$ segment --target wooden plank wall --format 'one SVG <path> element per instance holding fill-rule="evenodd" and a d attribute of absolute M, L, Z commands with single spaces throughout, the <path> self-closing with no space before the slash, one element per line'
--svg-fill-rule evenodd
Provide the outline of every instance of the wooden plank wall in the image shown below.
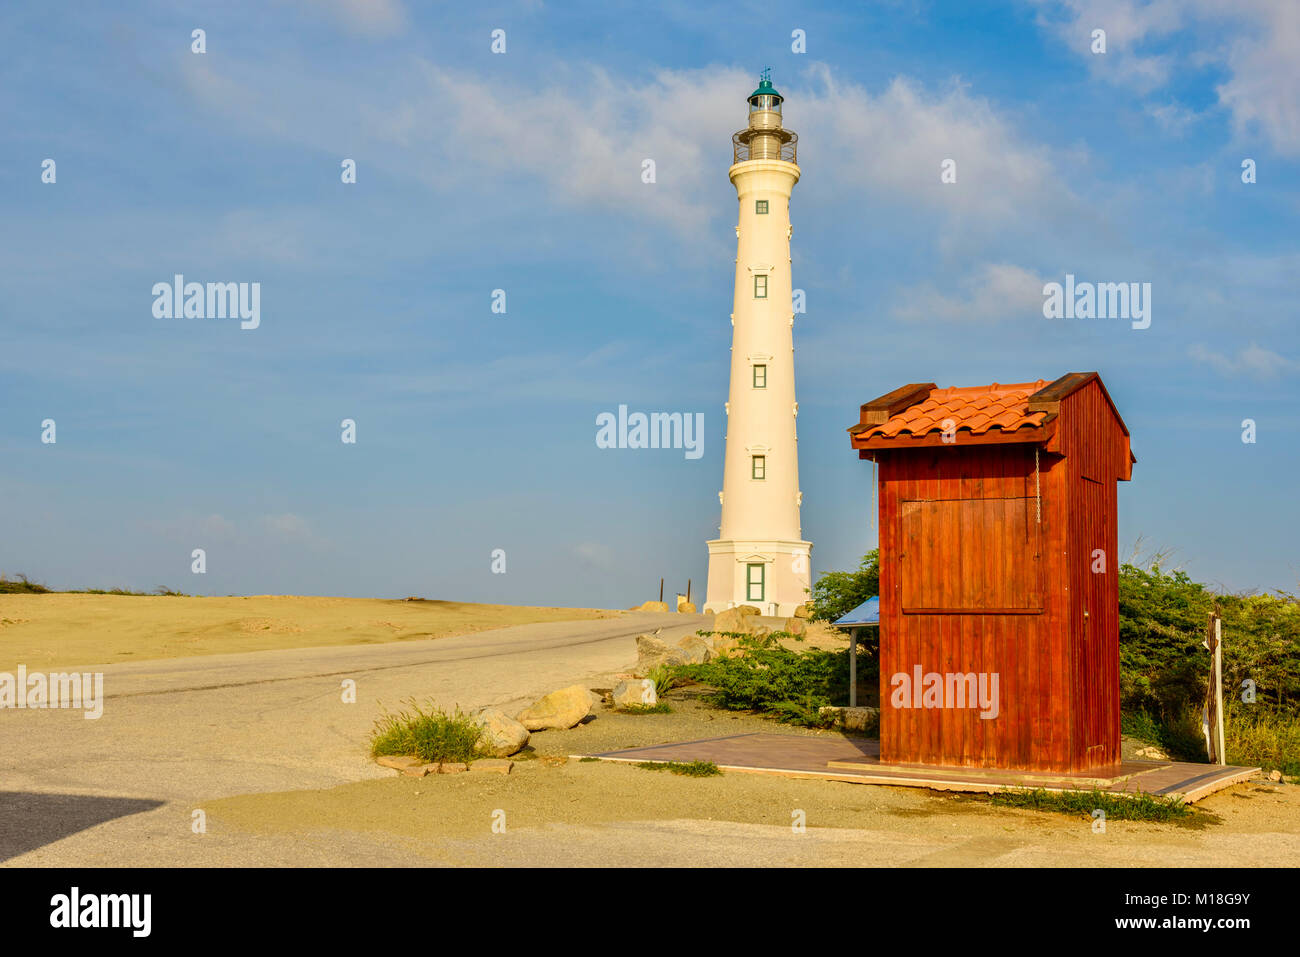
<path fill-rule="evenodd" d="M 1070 691 L 1073 684 L 1067 649 L 1068 594 L 1063 587 L 1067 526 L 1058 504 L 1067 484 L 1061 458 L 1042 452 L 1040 464 L 1042 524 L 1035 515 L 1033 447 L 1024 445 L 953 447 L 880 453 L 881 639 L 882 761 L 1057 770 L 1072 769 Z M 901 510 L 906 500 L 1028 497 L 1029 520 L 1037 537 L 1042 579 L 1042 614 L 904 614 L 901 599 Z M 925 672 L 999 673 L 1001 715 L 992 721 L 979 718 L 977 709 L 890 709 L 891 676 L 920 664 Z M 982 530 L 951 525 L 935 529 L 940 540 L 926 549 L 941 560 L 948 585 L 947 599 L 958 599 L 962 576 L 984 579 L 1014 574 L 1007 564 L 1018 559 L 1004 550 L 981 547 Z"/>

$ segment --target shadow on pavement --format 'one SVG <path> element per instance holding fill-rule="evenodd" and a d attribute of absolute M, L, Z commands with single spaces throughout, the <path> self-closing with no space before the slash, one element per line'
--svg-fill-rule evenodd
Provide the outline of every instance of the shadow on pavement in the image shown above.
<path fill-rule="evenodd" d="M 0 862 L 37 849 L 78 832 L 111 820 L 155 809 L 165 803 L 158 800 L 49 793 L 0 791 Z"/>

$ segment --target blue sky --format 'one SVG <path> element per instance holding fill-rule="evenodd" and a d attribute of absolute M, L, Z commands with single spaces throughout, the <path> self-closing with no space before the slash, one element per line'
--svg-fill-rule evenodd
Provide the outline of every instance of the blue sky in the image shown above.
<path fill-rule="evenodd" d="M 874 543 L 869 468 L 845 436 L 860 403 L 910 381 L 967 386 L 1098 370 L 1128 423 L 1139 464 L 1119 492 L 1121 556 L 1167 549 L 1195 577 L 1234 590 L 1297 589 L 1300 346 L 1296 330 L 1300 251 L 1300 9 L 1291 0 L 1241 0 L 1227 15 L 1211 0 L 844 4 L 428 4 L 387 0 L 289 0 L 258 4 L 7 4 L 0 16 L 0 276 L 0 568 L 61 587 L 165 585 L 194 593 L 342 594 L 623 607 L 705 579 L 707 540 L 718 532 L 735 216 L 729 146 L 761 67 L 769 66 L 799 140 L 802 178 L 792 198 L 794 280 L 809 304 L 795 326 L 804 535 L 815 543 L 814 572 L 851 566 Z M 1152 324 L 1043 318 L 1042 285 L 1070 273 L 1082 280 L 1152 283 Z M 153 317 L 151 287 L 178 272 L 195 281 L 261 282 L 261 325 Z M 705 413 L 705 452 L 597 449 L 595 415 L 623 404 L 634 410 Z M 190 574 L 191 549 L 207 550 L 207 575 Z M 957 161 L 957 184 L 940 184 L 940 162 Z M 357 421 L 356 445 L 339 442 L 342 419 Z M 357 161 L 357 183 L 339 182 L 344 158 Z M 57 444 L 40 443 L 44 419 L 57 421 Z M 491 313 L 492 290 L 506 289 L 507 313 Z M 491 574 L 490 554 L 506 551 L 507 574 Z M 1089 52 L 1095 28 L 1108 34 L 1105 54 Z M 641 182 L 642 159 L 656 160 L 656 183 Z M 41 183 L 43 159 L 56 160 L 56 183 Z M 1241 442 L 1244 418 L 1257 421 L 1257 442 Z M 1241 182 L 1244 158 L 1256 161 L 1257 183 Z M 193 29 L 206 30 L 206 53 L 191 52 Z M 505 30 L 506 53 L 491 52 L 492 30 Z M 806 53 L 792 52 L 792 31 L 805 31 Z"/>

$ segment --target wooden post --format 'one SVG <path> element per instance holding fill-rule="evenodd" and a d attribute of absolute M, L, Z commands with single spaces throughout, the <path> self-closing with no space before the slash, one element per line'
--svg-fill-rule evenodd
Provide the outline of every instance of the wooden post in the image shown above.
<path fill-rule="evenodd" d="M 857 707 L 857 680 L 856 676 L 857 666 L 857 655 L 858 629 L 853 627 L 850 631 L 850 643 L 849 676 L 850 685 L 849 694 L 849 707 Z"/>
<path fill-rule="evenodd" d="M 664 580 L 661 576 L 661 581 L 659 593 L 659 601 L 662 602 L 664 593 Z"/>
<path fill-rule="evenodd" d="M 1223 698 L 1222 648 L 1221 631 L 1221 618 L 1216 611 L 1214 618 L 1215 646 L 1214 675 L 1216 698 L 1217 750 L 1219 765 L 1226 765 L 1226 755 Z"/>
<path fill-rule="evenodd" d="M 687 599 L 687 603 L 691 603 L 691 579 L 688 578 L 688 582 Z"/>
<path fill-rule="evenodd" d="M 1209 614 L 1206 638 L 1202 645 L 1211 652 L 1211 666 L 1203 713 L 1203 732 L 1206 738 L 1208 761 L 1221 765 L 1226 765 L 1222 679 L 1221 621 L 1218 611 Z"/>

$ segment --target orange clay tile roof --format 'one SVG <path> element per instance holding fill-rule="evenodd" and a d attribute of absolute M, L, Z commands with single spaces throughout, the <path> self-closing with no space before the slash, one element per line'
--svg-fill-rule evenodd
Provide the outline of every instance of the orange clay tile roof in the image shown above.
<path fill-rule="evenodd" d="M 954 430 L 966 430 L 977 435 L 996 428 L 1004 432 L 1041 425 L 1049 413 L 1028 411 L 1028 397 L 1048 385 L 1046 379 L 1030 383 L 1000 384 L 972 387 L 952 387 L 932 390 L 926 399 L 889 418 L 886 422 L 857 434 L 856 441 L 862 441 L 879 436 L 891 438 L 903 433 L 915 436 L 944 431 L 944 420 L 952 420 Z"/>

